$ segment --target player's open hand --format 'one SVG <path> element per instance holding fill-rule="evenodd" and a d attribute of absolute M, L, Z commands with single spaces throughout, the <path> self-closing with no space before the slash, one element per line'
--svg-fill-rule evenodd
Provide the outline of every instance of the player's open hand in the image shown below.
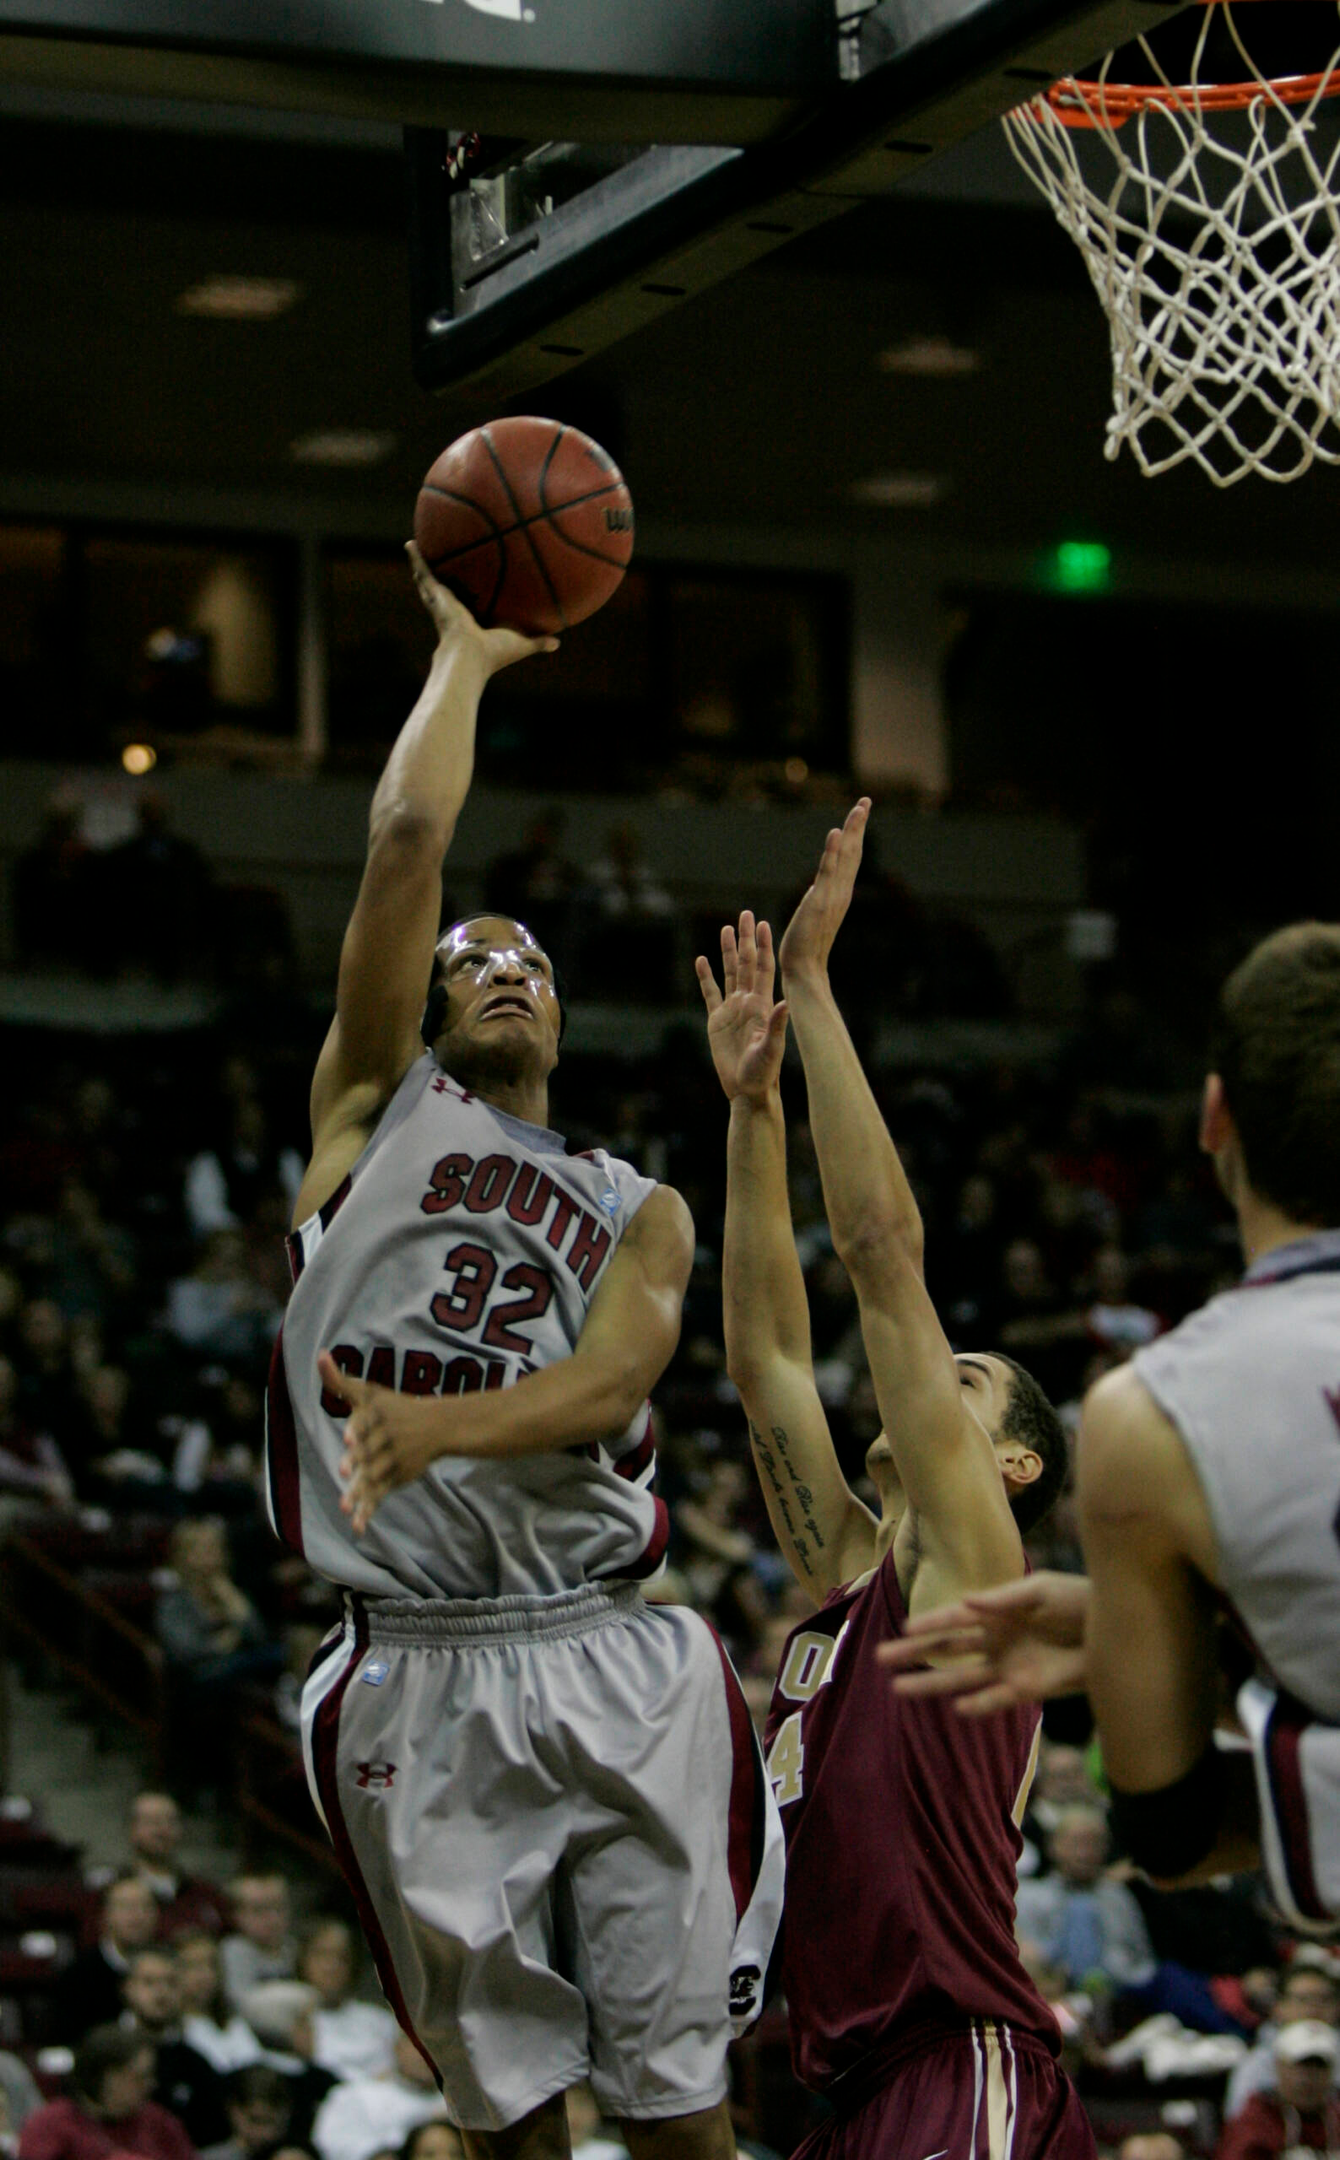
<path fill-rule="evenodd" d="M 414 540 L 405 546 L 417 591 L 437 629 L 440 648 L 467 643 L 478 652 L 487 676 L 514 662 L 538 653 L 558 650 L 558 639 L 549 636 L 531 637 L 506 626 L 482 627 L 462 601 L 433 576 Z"/>
<path fill-rule="evenodd" d="M 909 1619 L 903 1637 L 879 1648 L 878 1660 L 895 1670 L 894 1691 L 905 1696 L 952 1695 L 961 1714 L 977 1717 L 1085 1689 L 1084 1636 L 1089 1590 L 1087 1577 L 1042 1571 Z M 926 1658 L 952 1660 L 925 1670 Z"/>
<path fill-rule="evenodd" d="M 356 1534 L 365 1531 L 378 1504 L 391 1492 L 414 1481 L 445 1450 L 442 1443 L 443 1403 L 435 1398 L 410 1396 L 343 1374 L 329 1353 L 322 1351 L 316 1360 L 324 1388 L 350 1406 L 339 1473 L 345 1488 L 339 1505 L 351 1518 Z"/>
<path fill-rule="evenodd" d="M 708 1014 L 708 1040 L 713 1062 L 728 1099 L 762 1100 L 778 1081 L 785 1044 L 787 1013 L 785 1002 L 774 1002 L 775 963 L 770 925 L 746 910 L 740 914 L 738 932 L 728 924 L 721 930 L 723 989 L 718 987 L 708 958 L 700 955 L 694 964 Z"/>
<path fill-rule="evenodd" d="M 820 974 L 825 971 L 833 942 L 848 910 L 862 856 L 865 828 L 872 808 L 870 798 L 862 797 L 848 814 L 841 829 L 830 829 L 813 883 L 800 902 L 783 937 L 779 954 L 784 981 L 807 973 Z"/>

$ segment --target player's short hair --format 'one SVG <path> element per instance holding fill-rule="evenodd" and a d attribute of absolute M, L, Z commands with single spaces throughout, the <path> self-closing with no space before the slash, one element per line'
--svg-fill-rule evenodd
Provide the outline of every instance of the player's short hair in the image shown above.
<path fill-rule="evenodd" d="M 1069 1449 L 1066 1433 L 1057 1412 L 1035 1378 L 1012 1359 L 997 1351 L 991 1354 L 1010 1369 L 1012 1382 L 997 1438 L 1017 1442 L 1039 1454 L 1043 1470 L 1033 1482 L 1011 1496 L 1010 1504 L 1020 1535 L 1025 1537 L 1047 1515 L 1064 1487 L 1069 1469 Z"/>
<path fill-rule="evenodd" d="M 1340 925 L 1304 921 L 1284 928 L 1261 941 L 1226 981 L 1219 995 L 1211 1046 L 1211 1066 L 1219 1075 L 1241 1144 L 1244 1167 L 1252 1190 L 1297 1222 L 1319 1226 L 1340 1225 Z"/>

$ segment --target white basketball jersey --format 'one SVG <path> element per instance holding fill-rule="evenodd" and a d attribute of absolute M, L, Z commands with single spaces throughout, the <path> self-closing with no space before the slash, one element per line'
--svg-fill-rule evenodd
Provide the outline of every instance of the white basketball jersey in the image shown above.
<path fill-rule="evenodd" d="M 1298 1924 L 1340 1916 L 1340 1231 L 1328 1229 L 1265 1254 L 1237 1288 L 1217 1297 L 1167 1335 L 1135 1354 L 1133 1369 L 1184 1441 L 1204 1491 L 1216 1540 L 1222 1592 L 1256 1651 L 1261 1673 L 1243 1692 L 1238 1705 L 1255 1750 L 1263 1820 L 1263 1853 L 1278 1904 Z"/>
<path fill-rule="evenodd" d="M 561 1136 L 504 1114 L 464 1091 L 427 1053 L 410 1068 L 362 1155 L 336 1194 L 288 1241 L 296 1280 L 272 1363 L 267 1405 L 266 1472 L 270 1518 L 278 1534 L 328 1580 L 376 1597 L 543 1596 L 606 1578 L 646 1577 L 659 1566 L 669 1534 L 665 1509 L 649 1490 L 655 1469 L 649 1404 L 617 1441 L 509 1460 L 450 1456 L 382 1502 L 361 1538 L 339 1506 L 344 1405 L 321 1388 L 315 1360 L 323 1348 L 352 1375 L 410 1393 L 452 1395 L 506 1386 L 572 1353 L 596 1289 L 625 1228 L 655 1185 L 601 1150 L 569 1157 Z"/>

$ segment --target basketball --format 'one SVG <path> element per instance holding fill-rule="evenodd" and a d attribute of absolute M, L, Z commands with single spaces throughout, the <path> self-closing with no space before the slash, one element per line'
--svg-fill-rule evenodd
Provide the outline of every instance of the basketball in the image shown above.
<path fill-rule="evenodd" d="M 559 634 L 590 616 L 608 600 L 622 579 L 634 546 L 631 496 L 618 468 L 603 449 L 580 431 L 545 418 L 509 417 L 480 426 L 448 446 L 426 474 L 415 506 L 414 537 L 431 573 L 460 597 L 483 626 L 503 624 L 531 635 Z"/>

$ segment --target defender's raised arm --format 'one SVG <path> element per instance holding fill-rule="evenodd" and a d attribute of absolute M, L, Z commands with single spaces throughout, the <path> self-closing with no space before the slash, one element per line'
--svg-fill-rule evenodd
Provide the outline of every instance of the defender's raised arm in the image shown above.
<path fill-rule="evenodd" d="M 846 1486 L 813 1377 L 807 1297 L 791 1224 L 785 1162 L 785 1128 L 778 1082 L 786 1028 L 785 1005 L 773 1003 L 774 963 L 770 927 L 744 911 L 737 933 L 728 926 L 722 930 L 723 994 L 705 957 L 696 966 L 708 1011 L 709 1046 L 730 1105 L 723 1275 L 724 1329 L 729 1370 L 745 1408 L 754 1458 L 773 1529 L 798 1581 L 817 1601 L 874 1563 L 877 1523 Z"/>
<path fill-rule="evenodd" d="M 556 646 L 555 639 L 529 639 L 507 628 L 481 629 L 465 607 L 432 578 L 412 542 L 408 551 L 416 585 L 437 629 L 438 641 L 423 691 L 401 731 L 372 799 L 366 866 L 339 960 L 336 1015 L 318 1061 L 311 1096 L 313 1152 L 293 1216 L 299 1224 L 323 1205 L 355 1161 L 387 1101 L 420 1049 L 419 1030 L 441 910 L 441 867 L 472 779 L 477 706 L 488 678 L 507 664 Z"/>

